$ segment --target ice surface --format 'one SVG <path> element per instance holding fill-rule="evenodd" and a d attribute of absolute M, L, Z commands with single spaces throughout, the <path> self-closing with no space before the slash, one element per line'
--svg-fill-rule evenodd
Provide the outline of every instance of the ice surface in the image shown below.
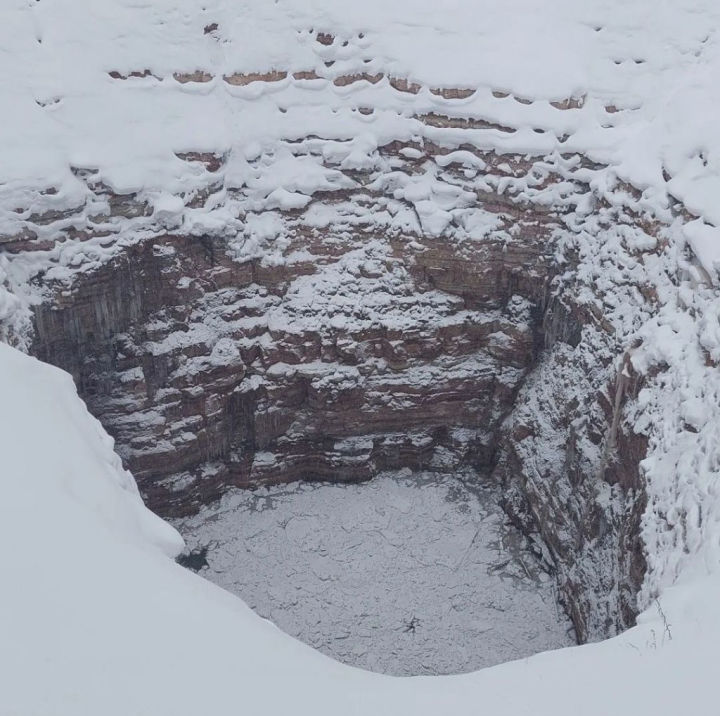
<path fill-rule="evenodd" d="M 228 493 L 218 504 L 204 508 L 199 515 L 176 524 L 192 549 L 208 548 L 203 576 L 231 591 L 286 632 L 344 663 L 394 675 L 460 673 L 572 644 L 572 627 L 556 600 L 553 579 L 543 571 L 515 529 L 507 525 L 493 489 L 478 486 L 478 475 L 469 471 L 463 478 L 405 471 L 398 474 L 385 473 L 362 485 L 302 484 Z"/>

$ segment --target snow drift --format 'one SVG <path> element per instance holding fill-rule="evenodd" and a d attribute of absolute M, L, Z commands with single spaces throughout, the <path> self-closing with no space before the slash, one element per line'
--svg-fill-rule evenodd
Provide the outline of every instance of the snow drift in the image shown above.
<path fill-rule="evenodd" d="M 0 536 L 5 547 L 0 618 L 0 714 L 30 716 L 233 714 L 336 713 L 384 715 L 453 713 L 540 714 L 557 715 L 632 713 L 636 716 L 705 711 L 713 701 L 720 622 L 716 601 L 720 578 L 700 563 L 700 575 L 679 580 L 641 617 L 639 626 L 608 642 L 547 653 L 466 676 L 394 678 L 376 675 L 340 665 L 288 637 L 256 615 L 239 600 L 175 564 L 171 557 L 182 545 L 177 533 L 145 509 L 113 452 L 111 441 L 77 398 L 69 376 L 5 346 L 0 346 L 0 445 L 3 498 L 0 509 Z"/>

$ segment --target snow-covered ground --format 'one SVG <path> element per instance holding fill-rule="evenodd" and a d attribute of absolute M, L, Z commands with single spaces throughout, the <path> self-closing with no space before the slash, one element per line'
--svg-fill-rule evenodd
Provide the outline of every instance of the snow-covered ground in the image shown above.
<path fill-rule="evenodd" d="M 112 443 L 78 399 L 69 376 L 0 344 L 0 445 L 3 498 L 0 502 L 0 539 L 5 546 L 0 597 L 0 713 L 4 716 L 186 716 L 199 714 L 287 714 L 383 716 L 492 713 L 501 716 L 606 716 L 610 713 L 650 716 L 681 713 L 713 713 L 715 699 L 720 620 L 717 604 L 720 582 L 715 561 L 697 562 L 642 615 L 638 626 L 607 642 L 549 652 L 462 676 L 396 678 L 371 673 L 343 665 L 298 642 L 258 616 L 240 600 L 177 564 L 169 557 L 182 547 L 177 533 L 146 510 L 112 450 Z M 719 545 L 717 530 L 709 541 L 706 556 Z"/>
<path fill-rule="evenodd" d="M 697 218 L 682 235 L 710 275 L 718 257 L 720 134 L 713 112 L 720 97 L 716 79 L 720 58 L 717 30 L 720 12 L 714 0 L 659 1 L 573 0 L 489 2 L 415 0 L 411 2 L 288 0 L 282 2 L 166 0 L 139 3 L 128 0 L 61 0 L 37 2 L 7 0 L 2 7 L 0 73 L 3 120 L 0 130 L 0 235 L 22 233 L 31 214 L 82 209 L 84 225 L 112 232 L 118 229 L 89 198 L 87 177 L 118 193 L 138 192 L 148 202 L 156 224 L 207 233 L 242 227 L 242 218 L 229 200 L 235 189 L 245 194 L 244 211 L 306 207 L 313 192 L 342 187 L 342 176 L 305 156 L 295 156 L 286 144 L 312 137 L 322 140 L 323 159 L 344 169 L 373 167 L 376 147 L 396 139 L 458 144 L 471 139 L 475 147 L 540 156 L 580 153 L 610 167 L 593 182 L 601 192 L 627 180 L 641 191 L 644 206 L 666 209 L 671 197 L 679 197 Z M 213 153 L 224 160 L 221 194 L 207 207 L 186 207 L 193 191 L 208 186 L 209 174 L 191 153 Z M 442 200 L 425 187 L 411 198 L 428 230 L 448 222 Z M 430 114 L 483 120 L 483 129 L 430 126 L 425 119 Z M 81 261 L 77 251 L 60 266 L 67 270 Z M 95 241 L 84 260 L 95 260 L 102 250 Z M 460 89 L 468 96 L 445 98 L 444 89 Z"/>
<path fill-rule="evenodd" d="M 521 535 L 507 524 L 495 491 L 477 486 L 478 475 L 470 470 L 461 478 L 428 473 L 414 475 L 409 471 L 386 473 L 363 485 L 300 484 L 228 493 L 219 504 L 206 507 L 196 516 L 175 523 L 191 550 L 208 549 L 201 575 L 241 597 L 248 605 L 289 634 L 344 663 L 374 671 L 398 675 L 461 673 L 572 644 L 572 627 L 555 599 L 554 580 L 540 569 L 536 559 L 525 547 Z"/>

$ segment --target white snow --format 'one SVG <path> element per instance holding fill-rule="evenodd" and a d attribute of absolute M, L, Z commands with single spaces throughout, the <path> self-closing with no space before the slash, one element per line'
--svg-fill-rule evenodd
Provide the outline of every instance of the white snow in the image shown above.
<path fill-rule="evenodd" d="M 603 644 L 555 652 L 461 677 L 390 679 L 341 666 L 281 634 L 232 597 L 173 564 L 166 556 L 180 548 L 177 534 L 147 513 L 100 427 L 84 412 L 67 377 L 0 344 L 1 535 L 7 548 L 0 599 L 0 713 L 18 715 L 257 713 L 370 714 L 490 713 L 509 714 L 706 713 L 713 708 L 720 625 L 717 596 L 720 592 L 720 440 L 720 300 L 717 294 L 718 229 L 720 225 L 720 36 L 720 5 L 714 0 L 557 0 L 365 2 L 306 0 L 207 0 L 4 0 L 0 15 L 0 237 L 22 235 L 32 214 L 73 209 L 78 215 L 39 226 L 39 239 L 53 239 L 68 225 L 111 233 L 83 242 L 66 241 L 38 257 L 0 258 L 0 339 L 27 336 L 28 305 L 37 299 L 26 283 L 41 265 L 50 278 L 64 279 L 91 269 L 145 233 L 175 227 L 180 221 L 188 232 L 240 230 L 245 213 L 302 207 L 317 189 L 340 188 L 338 175 L 285 152 L 290 143 L 344 169 L 376 166 L 378 145 L 399 139 L 545 156 L 560 165 L 559 154 L 579 153 L 608 166 L 587 175 L 594 192 L 573 216 L 582 263 L 578 279 L 608 290 L 604 315 L 622 335 L 643 340 L 629 357 L 635 369 L 649 374 L 631 419 L 651 440 L 644 470 L 650 499 L 643 526 L 650 566 L 642 597 L 647 610 L 637 628 Z M 423 169 L 411 178 L 386 166 L 381 188 L 410 197 L 411 207 L 388 206 L 388 213 L 348 212 L 347 222 L 424 227 L 430 234 L 443 230 L 451 216 L 458 225 L 484 226 L 484 217 L 466 206 L 463 192 L 446 194 L 437 176 Z M 654 245 L 647 233 L 593 220 L 597 195 L 667 221 L 662 252 L 636 257 L 632 252 Z M 226 157 L 217 205 L 183 211 L 179 195 L 191 196 L 215 180 L 202 163 L 177 156 L 194 150 Z M 88 180 L 149 203 L 152 217 L 114 217 Z M 635 271 L 658 293 L 658 315 L 639 314 L 633 291 L 619 289 Z M 509 160 L 502 187 L 563 205 L 563 191 L 515 180 Z M 261 242 L 283 231 L 260 220 L 241 248 L 246 256 L 266 252 Z M 437 127 L 422 117 L 431 114 L 486 120 L 477 128 Z M 278 76 L 237 87 L 226 75 L 275 72 Z M 474 89 L 466 99 L 443 99 L 433 88 Z M 691 212 L 685 226 L 669 210 L 674 196 Z M 202 70 L 212 77 L 206 82 L 180 82 L 175 75 Z M 342 266 L 320 279 L 329 286 L 352 274 Z M 620 179 L 640 190 L 639 199 L 622 199 Z M 393 88 L 396 78 L 418 84 L 417 94 Z M 378 81 L 337 82 L 341 77 L 363 74 Z M 297 286 L 302 301 L 313 290 L 310 280 Z M 317 41 L 320 31 L 337 36 L 329 46 Z M 472 176 L 476 162 L 456 154 Z M 315 209 L 316 226 L 330 219 Z M 294 77 L 313 70 L 317 80 Z"/>
<path fill-rule="evenodd" d="M 720 229 L 704 223 L 699 219 L 684 225 L 684 233 L 695 255 L 712 280 L 716 281 L 720 267 Z"/>
<path fill-rule="evenodd" d="M 250 491 L 229 491 L 218 504 L 208 505 L 198 515 L 175 522 L 191 549 L 208 548 L 202 576 L 231 591 L 286 632 L 342 662 L 373 671 L 398 675 L 462 673 L 574 643 L 572 626 L 557 601 L 554 579 L 543 571 L 519 532 L 508 524 L 499 504 L 499 492 L 484 485 L 473 469 L 454 476 L 406 471 L 383 473 L 364 485 L 297 484 Z"/>
<path fill-rule="evenodd" d="M 676 713 L 708 713 L 714 701 L 719 639 L 717 554 L 680 578 L 641 618 L 639 626 L 608 642 L 555 651 L 463 676 L 397 678 L 377 675 L 342 665 L 303 645 L 260 618 L 235 597 L 175 564 L 168 555 L 181 548 L 177 534 L 145 509 L 111 449 L 111 442 L 77 398 L 69 376 L 0 344 L 0 445 L 3 499 L 0 503 L 0 537 L 4 546 L 0 623 L 0 712 L 5 716 L 179 716 L 195 714 L 348 714 L 386 716 L 487 712 L 500 715 L 597 716 L 623 712 L 643 716 Z M 708 542 L 718 549 L 717 522 Z"/>
<path fill-rule="evenodd" d="M 720 130 L 714 119 L 720 51 L 716 31 L 720 10 L 713 0 L 645 2 L 555 0 L 540 7 L 535 0 L 513 0 L 506 3 L 416 0 L 412 3 L 289 0 L 278 3 L 176 0 L 139 3 L 122 0 L 5 1 L 0 28 L 0 97 L 4 98 L 0 139 L 3 223 L 10 228 L 18 219 L 11 210 L 32 195 L 32 188 L 55 187 L 52 203 L 77 206 L 86 190 L 70 166 L 89 169 L 118 192 L 157 191 L 174 193 L 205 181 L 201 164 L 181 161 L 175 153 L 201 151 L 229 157 L 225 178 L 228 185 L 255 187 L 263 200 L 280 207 L 301 206 L 299 197 L 334 181 L 305 161 L 277 155 L 271 167 L 252 163 L 281 139 L 301 139 L 313 135 L 328 140 L 326 159 L 332 157 L 331 140 L 340 140 L 336 160 L 344 166 L 365 166 L 378 143 L 399 137 L 449 138 L 458 131 L 426 127 L 416 118 L 427 112 L 479 118 L 517 131 L 477 130 L 477 142 L 500 151 L 544 153 L 581 151 L 612 166 L 607 179 L 618 176 L 644 189 L 646 200 L 665 203 L 668 191 L 713 225 L 718 225 Z M 279 72 L 277 77 L 236 87 L 223 79 L 237 73 L 264 73 Z M 446 99 L 430 91 L 443 86 L 476 89 L 466 100 Z M 395 90 L 389 82 L 392 78 L 407 78 L 421 88 L 417 95 Z M 382 79 L 337 86 L 337 77 L 364 74 Z M 178 82 L 174 74 L 207 72 L 208 82 Z M 321 30 L 336 36 L 329 46 L 316 41 Z M 292 73 L 311 71 L 318 79 L 296 79 Z M 376 109 L 370 116 L 357 111 L 365 105 Z"/>

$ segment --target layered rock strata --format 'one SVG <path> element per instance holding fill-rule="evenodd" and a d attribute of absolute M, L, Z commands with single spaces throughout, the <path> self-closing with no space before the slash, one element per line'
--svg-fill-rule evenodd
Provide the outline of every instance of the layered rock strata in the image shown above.
<path fill-rule="evenodd" d="M 497 192 L 477 198 L 477 210 L 492 218 L 492 234 L 453 240 L 376 226 L 366 218 L 352 225 L 346 215 L 365 203 L 372 213 L 387 212 L 388 198 L 377 191 L 360 189 L 327 196 L 319 194 L 303 212 L 245 215 L 245 222 L 268 234 L 260 241 L 284 244 L 277 262 L 238 255 L 237 237 L 191 237 L 167 231 L 131 245 L 97 269 L 75 280 L 70 294 L 42 304 L 35 310 L 35 354 L 72 372 L 90 408 L 116 438 L 119 451 L 135 475 L 151 507 L 167 515 L 187 514 L 220 495 L 227 485 L 248 486 L 301 479 L 365 480 L 380 470 L 405 467 L 451 470 L 468 463 L 487 470 L 493 463 L 497 431 L 538 351 L 545 294 L 551 275 L 552 234 L 560 224 L 549 209 L 518 206 Z M 316 226 L 321 215 L 333 218 L 327 225 Z"/>
<path fill-rule="evenodd" d="M 627 207 L 638 200 L 623 188 L 607 193 L 593 185 L 604 169 L 575 152 L 527 155 L 487 147 L 514 128 L 444 108 L 402 120 L 422 137 L 394 139 L 354 157 L 362 138 L 349 142 L 309 136 L 282 141 L 245 163 L 255 178 L 240 187 L 230 179 L 231 155 L 178 150 L 177 159 L 197 169 L 184 195 L 116 194 L 92 169 L 74 169 L 85 199 L 75 208 L 63 208 L 50 187 L 18 211 L 23 229 L 1 239 L 9 286 L 33 308 L 32 352 L 72 373 L 84 398 L 112 435 L 151 507 L 165 516 L 189 515 L 228 489 L 297 480 L 365 481 L 381 470 L 404 468 L 454 471 L 466 464 L 491 474 L 503 488 L 506 513 L 537 543 L 538 553 L 557 574 L 560 591 L 581 641 L 611 634 L 633 622 L 645 567 L 640 531 L 645 491 L 639 465 L 647 446 L 623 417 L 639 386 L 627 359 L 631 338 L 656 301 L 644 270 L 661 252 L 661 229 Z M 435 104 L 466 100 L 446 92 L 433 94 Z M 557 112 L 583 112 L 585 102 L 552 107 Z M 293 176 L 276 187 L 267 177 Z"/>

